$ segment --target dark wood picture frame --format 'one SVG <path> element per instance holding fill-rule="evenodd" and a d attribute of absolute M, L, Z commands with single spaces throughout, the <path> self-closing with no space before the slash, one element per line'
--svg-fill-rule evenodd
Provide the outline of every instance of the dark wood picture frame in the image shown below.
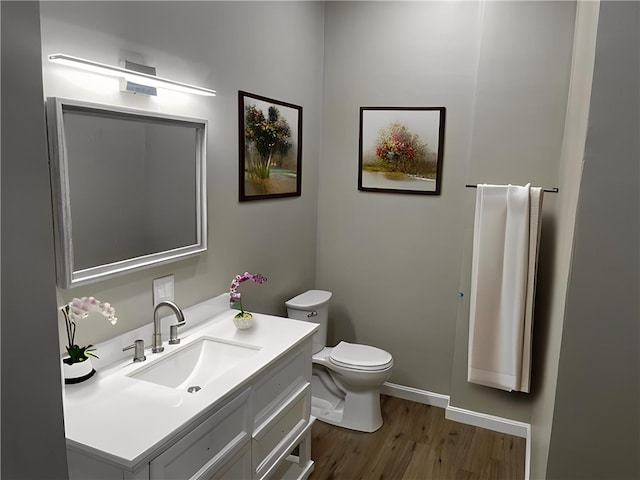
<path fill-rule="evenodd" d="M 441 190 L 445 132 L 446 107 L 360 107 L 358 191 L 428 195 L 440 195 Z"/>
<path fill-rule="evenodd" d="M 301 196 L 302 142 L 302 107 L 289 103 L 242 91 L 238 92 L 239 117 L 239 202 L 286 197 Z"/>

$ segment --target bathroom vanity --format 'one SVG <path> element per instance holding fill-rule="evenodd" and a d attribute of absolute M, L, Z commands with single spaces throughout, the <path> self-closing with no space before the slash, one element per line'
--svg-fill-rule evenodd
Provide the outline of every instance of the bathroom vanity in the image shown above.
<path fill-rule="evenodd" d="M 252 479 L 307 478 L 314 466 L 310 457 L 312 336 L 317 328 L 315 324 L 254 313 L 254 326 L 247 330 L 236 330 L 232 320 L 235 310 L 226 310 L 184 334 L 179 345 L 165 345 L 165 351 L 158 354 L 147 353 L 147 361 L 134 363 L 130 357 L 100 369 L 94 377 L 81 384 L 64 386 L 65 422 L 70 479 Z M 130 339 L 123 338 L 121 342 L 123 348 Z M 184 312 L 189 323 L 189 309 Z"/>

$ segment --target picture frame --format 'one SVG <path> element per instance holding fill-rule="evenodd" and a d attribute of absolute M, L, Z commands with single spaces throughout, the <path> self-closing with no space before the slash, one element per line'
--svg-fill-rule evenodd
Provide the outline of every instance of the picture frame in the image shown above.
<path fill-rule="evenodd" d="M 371 192 L 428 195 L 440 195 L 441 191 L 444 148 L 446 107 L 360 107 L 359 151 L 358 190 Z"/>
<path fill-rule="evenodd" d="M 239 90 L 238 96 L 239 114 L 239 198 L 240 202 L 285 197 L 301 196 L 302 150 L 302 107 L 289 103 Z"/>

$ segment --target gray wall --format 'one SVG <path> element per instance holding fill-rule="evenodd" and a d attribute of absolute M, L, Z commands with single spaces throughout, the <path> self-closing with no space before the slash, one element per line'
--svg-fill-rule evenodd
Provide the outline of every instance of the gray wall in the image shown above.
<path fill-rule="evenodd" d="M 546 472 L 556 390 L 558 363 L 565 312 L 568 279 L 570 275 L 576 213 L 582 174 L 591 92 L 599 7 L 599 3 L 595 1 L 577 3 L 572 65 L 560 169 L 559 191 L 556 195 L 558 208 L 552 224 L 546 223 L 543 247 L 546 251 L 541 269 L 546 275 L 538 277 L 538 288 L 536 324 L 533 346 L 533 355 L 536 360 L 533 378 L 531 423 L 531 459 L 530 472 L 531 478 L 545 478 Z"/>
<path fill-rule="evenodd" d="M 331 291 L 329 342 L 333 344 L 343 340 L 375 345 L 388 351 L 394 356 L 394 370 L 391 382 L 445 394 L 450 392 L 451 371 L 463 224 L 459 215 L 469 194 L 464 187 L 465 168 L 472 126 L 474 92 L 481 24 L 481 7 L 480 3 L 398 2 L 328 2 L 326 6 L 325 39 L 324 122 L 318 205 L 317 287 Z M 442 186 L 442 196 L 429 196 L 361 192 L 357 190 L 359 110 L 360 106 L 443 106 L 447 108 Z"/>
<path fill-rule="evenodd" d="M 576 227 L 573 267 L 568 290 L 566 314 L 563 331 L 547 475 L 549 479 L 630 479 L 640 477 L 640 341 L 638 293 L 640 289 L 640 201 L 638 188 L 640 148 L 640 4 L 636 2 L 601 2 L 600 9 L 589 126 Z"/>
<path fill-rule="evenodd" d="M 563 136 L 570 75 L 576 3 L 572 2 L 486 2 L 478 70 L 472 138 L 465 181 L 469 183 L 499 183 L 530 184 L 546 187 L 559 186 Z M 509 393 L 467 382 L 469 295 L 459 304 L 452 378 L 451 405 L 525 422 L 530 422 L 531 401 L 540 393 L 539 375 L 542 358 L 534 354 L 532 363 L 531 394 Z M 553 234 L 562 204 L 558 195 L 547 193 L 544 197 L 533 340 L 534 346 L 539 337 L 540 327 L 548 322 L 549 313 L 545 305 L 546 299 L 556 284 L 552 276 Z M 471 193 L 461 215 L 466 220 L 460 272 L 460 290 L 469 293 L 475 199 L 475 193 Z"/>
<path fill-rule="evenodd" d="M 393 382 L 449 395 L 454 405 L 528 422 L 531 399 L 465 384 L 467 297 L 458 298 L 457 291 L 467 291 L 474 193 L 464 183 L 529 181 L 546 186 L 565 185 L 559 172 L 575 2 L 454 2 L 371 2 L 285 3 L 176 2 L 106 2 L 41 3 L 43 93 L 210 118 L 208 173 L 210 250 L 205 256 L 68 291 L 57 290 L 57 305 L 75 296 L 92 294 L 116 304 L 120 320 L 115 328 L 104 322 L 86 323 L 78 333 L 79 342 L 95 343 L 150 321 L 151 279 L 173 272 L 176 279 L 176 298 L 184 307 L 227 290 L 231 275 L 243 270 L 260 271 L 270 277 L 267 285 L 247 285 L 249 309 L 284 314 L 283 300 L 311 286 L 333 290 L 331 341 L 343 339 L 378 345 L 392 352 L 397 362 Z M 637 317 L 637 223 L 627 223 L 618 254 L 594 225 L 603 217 L 619 229 L 620 217 L 600 212 L 604 206 L 638 220 L 637 195 L 630 200 L 603 194 L 602 186 L 612 181 L 608 194 L 624 179 L 638 179 L 637 166 L 620 152 L 620 165 L 606 171 L 602 162 L 620 149 L 638 158 L 637 145 L 607 143 L 626 127 L 638 129 L 638 124 L 606 109 L 621 108 L 632 118 L 633 103 L 618 105 L 615 93 L 637 84 L 637 49 L 610 66 L 615 56 L 604 52 L 637 45 L 637 3 L 630 3 L 624 13 L 605 5 L 596 89 L 590 137 L 575 266 L 563 340 L 549 469 L 551 479 L 571 475 L 573 443 L 588 451 L 593 435 L 571 436 L 603 409 L 591 388 L 600 381 L 611 387 L 615 401 L 630 407 L 629 422 L 637 424 L 638 390 L 608 372 L 622 365 L 624 376 L 638 380 Z M 57 355 L 47 352 L 54 334 L 43 318 L 54 318 L 53 288 L 51 240 L 42 240 L 51 230 L 42 165 L 32 172 L 25 145 L 8 142 L 3 125 L 2 282 L 3 474 L 32 459 L 33 441 L 41 441 L 53 460 L 27 466 L 35 470 L 45 465 L 49 473 L 64 471 Z M 435 197 L 357 192 L 358 108 L 362 106 L 447 106 L 447 117 L 442 196 Z M 303 198 L 241 204 L 237 202 L 237 89 L 286 100 L 304 107 Z M 158 74 L 218 89 L 214 99 L 167 96 L 151 99 L 118 93 L 113 84 L 71 75 L 45 61 L 46 54 L 60 51 L 114 64 L 123 55 L 157 66 Z M 24 424 L 24 414 L 5 421 L 6 405 L 16 404 L 17 372 L 6 370 L 20 339 L 39 349 L 38 368 L 42 371 L 42 359 L 51 355 L 52 385 L 40 385 L 48 400 L 42 406 L 37 394 L 21 401 L 39 402 L 28 410 L 47 417 L 37 424 Z M 6 16 L 11 3 L 2 2 L 3 67 L 20 48 L 36 49 L 38 35 L 33 7 L 23 3 L 24 24 Z M 30 205 L 43 222 L 21 221 L 19 229 L 38 232 L 19 244 L 7 240 L 6 198 L 15 205 Z M 31 241 L 44 256 L 33 269 L 45 268 L 41 284 L 22 288 L 18 278 L 25 264 L 7 262 L 7 251 L 31 253 Z M 554 230 L 567 203 L 547 195 L 543 223 L 551 239 L 543 241 L 541 276 L 554 256 Z M 592 314 L 593 279 L 615 264 L 622 281 L 613 272 L 597 287 L 611 286 L 601 315 Z M 42 122 L 41 91 L 30 96 L 31 127 Z M 622 430 L 619 452 L 638 451 L 637 433 Z M 34 289 L 42 291 L 27 311 L 8 301 Z M 590 269 L 592 248 L 607 252 L 596 276 Z M 620 461 L 620 477 L 637 475 L 631 455 Z M 39 89 L 40 85 L 13 84 L 10 98 L 23 101 L 24 88 Z M 603 337 L 608 355 L 594 356 L 601 343 L 588 352 L 582 349 Z M 634 71 L 636 78 L 604 78 L 605 72 Z M 8 86 L 3 76 L 3 116 L 14 113 L 6 104 Z M 590 459 L 595 473 L 607 460 L 594 454 Z M 618 42 L 615 33 L 635 31 L 636 38 Z M 26 145 L 39 151 L 30 159 L 44 156 L 43 141 Z M 556 297 L 563 288 L 555 273 L 550 283 Z M 610 311 L 618 312 L 619 329 L 611 328 Z M 35 61 L 29 79 L 39 82 Z M 6 165 L 10 154 L 21 162 Z M 609 431 L 603 418 L 594 424 Z M 610 370 L 595 369 L 596 359 Z M 27 130 L 16 128 L 16 140 Z M 22 321 L 8 324 L 7 315 Z M 37 425 L 40 436 L 29 436 Z M 622 423 L 622 412 L 612 424 Z"/>
<path fill-rule="evenodd" d="M 60 96 L 101 103 L 116 104 L 209 120 L 207 160 L 209 251 L 197 257 L 71 290 L 57 290 L 60 304 L 75 296 L 92 295 L 110 302 L 117 308 L 119 322 L 115 327 L 105 322 L 86 322 L 78 330 L 78 342 L 95 343 L 150 322 L 152 279 L 172 273 L 175 279 L 175 298 L 178 305 L 185 307 L 227 291 L 234 275 L 246 271 L 262 273 L 268 277 L 266 285 L 242 284 L 246 309 L 285 315 L 284 301 L 315 284 L 317 172 L 320 152 L 323 40 L 323 4 L 314 2 L 99 2 L 42 2 L 41 10 L 44 89 L 46 96 Z M 238 89 L 303 106 L 302 197 L 238 203 Z M 116 65 L 121 57 L 155 66 L 157 75 L 216 89 L 217 97 L 202 97 L 163 92 L 152 98 L 118 92 L 118 80 L 82 74 L 47 62 L 45 55 L 60 52 Z"/>
<path fill-rule="evenodd" d="M 56 342 L 55 285 L 51 207 L 42 96 L 39 11 L 37 2 L 1 2 L 2 79 L 1 88 L 2 106 L 1 225 L 2 231 L 1 314 L 2 442 L 2 470 L 0 474 L 3 479 L 64 479 L 67 475 L 62 410 L 60 363 Z"/>
<path fill-rule="evenodd" d="M 575 8 L 574 2 L 329 2 L 326 7 L 325 40 L 324 124 L 318 200 L 318 230 L 317 287 L 333 291 L 331 341 L 348 340 L 380 346 L 394 354 L 394 372 L 390 382 L 438 393 L 450 394 L 452 405 L 525 421 L 529 420 L 530 398 L 466 383 L 468 296 L 458 298 L 458 291 L 468 292 L 475 190 L 465 188 L 465 183 L 528 183 L 552 187 L 557 185 L 569 79 Z M 357 188 L 359 106 L 447 106 L 442 195 L 419 196 L 358 192 Z M 552 224 L 557 200 L 550 194 L 545 199 L 543 229 Z"/>

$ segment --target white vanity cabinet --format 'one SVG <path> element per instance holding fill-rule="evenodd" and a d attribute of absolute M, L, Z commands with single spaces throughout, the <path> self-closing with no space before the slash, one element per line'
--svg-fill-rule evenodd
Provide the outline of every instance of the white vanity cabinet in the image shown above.
<path fill-rule="evenodd" d="M 71 444 L 67 447 L 70 480 L 116 479 L 123 480 L 178 480 L 249 479 L 253 480 L 282 479 L 306 479 L 313 469 L 313 462 L 310 457 L 311 401 L 311 337 L 308 337 L 270 363 L 215 404 L 205 409 L 173 438 L 160 440 L 144 457 L 124 465 L 106 455 L 101 458 L 100 452 L 87 452 Z"/>

